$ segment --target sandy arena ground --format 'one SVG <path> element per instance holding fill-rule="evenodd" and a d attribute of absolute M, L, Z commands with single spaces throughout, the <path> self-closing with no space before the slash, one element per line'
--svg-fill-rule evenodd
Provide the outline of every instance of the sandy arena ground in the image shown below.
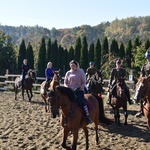
<path fill-rule="evenodd" d="M 26 101 L 22 101 L 21 97 L 21 93 L 18 94 L 18 101 L 14 101 L 14 93 L 8 91 L 6 92 L 0 92 L 0 150 L 64 150 L 61 146 L 62 138 L 62 128 L 59 122 L 59 117 L 52 119 L 50 116 L 50 114 L 45 112 L 44 105 L 43 101 L 39 94 L 34 94 L 32 101 L 33 102 L 29 103 L 26 96 Z M 137 118 L 134 116 L 139 109 L 140 105 L 129 105 L 128 108 L 129 117 L 128 115 L 128 126 L 123 126 L 118 127 L 115 123 L 110 126 L 106 128 L 99 125 L 99 131 L 100 143 L 97 147 L 95 144 L 95 138 L 94 125 L 92 124 L 88 126 L 89 134 L 89 150 L 150 150 L 150 133 L 147 129 L 146 117 Z M 79 131 L 79 136 L 77 150 L 85 150 L 85 139 L 84 134 L 82 130 Z M 112 119 L 113 115 L 110 107 L 105 104 L 105 113 L 107 117 Z M 72 134 L 69 134 L 69 137 L 66 144 L 70 145 L 72 141 Z M 124 118 L 123 114 L 121 110 L 121 121 L 123 124 Z"/>

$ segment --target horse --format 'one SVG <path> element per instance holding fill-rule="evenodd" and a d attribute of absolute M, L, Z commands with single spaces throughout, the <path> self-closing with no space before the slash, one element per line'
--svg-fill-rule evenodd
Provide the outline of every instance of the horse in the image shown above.
<path fill-rule="evenodd" d="M 45 106 L 45 112 L 50 112 L 50 105 L 48 100 L 50 97 L 48 97 L 47 93 L 48 93 L 50 89 L 56 87 L 54 86 L 60 85 L 60 82 L 61 78 L 59 72 L 61 71 L 55 71 L 54 74 L 53 78 L 51 79 L 53 80 L 51 80 L 49 85 L 46 89 L 48 90 L 44 91 L 44 87 L 46 83 L 46 81 L 43 81 L 40 87 L 40 93 L 42 98 L 43 98 Z M 52 113 L 50 114 L 56 117 L 56 114 L 58 114 L 58 109 L 57 108 L 53 108 L 56 113 Z M 51 99 L 55 98 L 56 97 L 52 96 L 51 95 Z M 52 85 L 51 87 L 50 85 L 51 83 Z"/>
<path fill-rule="evenodd" d="M 104 123 L 106 125 L 111 125 L 113 122 L 114 121 L 110 119 L 105 116 L 104 108 L 103 97 L 102 99 L 102 94 L 104 91 L 102 85 L 102 80 L 98 74 L 99 73 L 94 73 L 96 74 L 92 75 L 88 82 L 89 82 L 88 84 L 88 88 L 87 93 L 91 93 L 97 100 L 99 105 L 99 119 L 100 123 Z"/>
<path fill-rule="evenodd" d="M 149 91 L 150 87 L 150 76 L 146 77 L 141 77 L 139 78 L 137 83 L 136 85 L 136 89 L 135 93 L 134 100 L 137 101 L 140 99 L 144 99 L 145 100 L 145 104 L 143 106 L 143 112 L 145 116 L 147 119 L 148 130 L 150 130 L 150 89 Z"/>
<path fill-rule="evenodd" d="M 32 91 L 33 83 L 35 82 L 36 78 L 36 74 L 34 70 L 30 69 L 29 69 L 26 76 L 25 77 L 22 88 L 21 87 L 22 91 L 22 98 L 24 101 L 24 91 L 25 89 L 28 96 L 29 101 L 30 103 L 33 96 Z M 22 78 L 21 75 L 19 78 L 18 76 L 15 80 L 14 86 L 15 96 L 15 100 L 17 100 L 17 96 L 18 90 L 21 86 L 21 82 Z M 30 95 L 29 93 L 30 91 Z"/>
<path fill-rule="evenodd" d="M 83 114 L 83 111 L 79 107 L 75 99 L 74 91 L 72 89 L 62 86 L 56 86 L 50 93 L 56 96 L 56 101 L 55 105 L 52 106 L 61 108 L 62 113 L 60 117 L 60 122 L 63 128 L 63 138 L 62 147 L 68 149 L 72 149 L 66 145 L 66 141 L 69 133 L 70 131 L 73 133 L 73 137 L 72 150 L 76 150 L 77 147 L 78 131 L 81 127 L 83 129 L 85 134 L 86 140 L 86 149 L 90 148 L 89 147 L 88 140 L 88 133 L 86 119 Z M 91 118 L 95 125 L 96 139 L 96 144 L 100 143 L 99 142 L 98 132 L 99 116 L 99 111 L 98 102 L 96 98 L 91 94 L 85 94 L 84 96 L 89 109 L 90 118 Z M 54 100 L 54 99 L 52 100 L 50 100 L 51 105 Z"/>
<path fill-rule="evenodd" d="M 124 123 L 125 127 L 127 124 L 128 113 L 127 110 L 127 101 L 126 90 L 126 86 L 124 80 L 125 79 L 116 79 L 116 83 L 113 88 L 115 89 L 111 89 L 112 90 L 108 92 L 112 92 L 114 90 L 113 95 L 113 97 L 111 99 L 111 104 L 110 104 L 112 107 L 114 111 L 114 115 L 115 121 L 119 126 L 120 124 L 120 119 L 119 108 L 123 107 L 121 108 L 123 108 L 125 120 Z"/>

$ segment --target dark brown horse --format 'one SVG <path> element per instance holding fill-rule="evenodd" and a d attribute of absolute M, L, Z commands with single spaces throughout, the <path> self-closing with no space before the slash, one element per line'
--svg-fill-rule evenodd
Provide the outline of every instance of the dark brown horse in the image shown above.
<path fill-rule="evenodd" d="M 145 104 L 143 106 L 143 110 L 144 114 L 147 119 L 148 130 L 149 129 L 150 131 L 150 76 L 148 77 L 141 77 L 139 78 L 137 83 L 136 86 L 136 91 L 135 93 L 134 100 L 136 100 L 136 101 L 140 99 L 144 99 L 145 100 Z"/>
<path fill-rule="evenodd" d="M 35 82 L 36 76 L 35 71 L 30 69 L 25 77 L 23 84 L 22 91 L 22 98 L 24 101 L 24 90 L 26 90 L 28 97 L 28 98 L 30 102 L 33 96 L 32 91 L 33 83 Z M 22 81 L 21 77 L 17 77 L 15 80 L 14 86 L 15 96 L 15 100 L 17 100 L 18 87 L 19 89 L 21 86 L 21 79 Z M 29 93 L 30 91 L 30 95 Z"/>
<path fill-rule="evenodd" d="M 114 111 L 114 114 L 115 122 L 119 124 L 117 125 L 120 125 L 120 119 L 119 108 L 123 107 L 121 108 L 123 108 L 125 120 L 124 123 L 125 127 L 127 124 L 128 113 L 127 110 L 127 101 L 126 90 L 126 86 L 124 80 L 125 79 L 116 79 L 116 86 L 115 84 L 112 90 L 114 90 L 113 95 L 113 97 L 111 99 L 111 105 Z"/>
<path fill-rule="evenodd" d="M 73 133 L 73 140 L 72 149 L 75 150 L 76 150 L 77 146 L 78 132 L 81 127 L 84 130 L 86 139 L 86 149 L 90 148 L 89 147 L 88 140 L 88 133 L 86 119 L 83 114 L 82 110 L 79 107 L 75 100 L 74 91 L 69 88 L 61 86 L 57 86 L 51 94 L 53 93 L 57 98 L 56 100 L 57 102 L 55 106 L 59 106 L 61 108 L 62 112 L 62 114 L 60 120 L 61 124 L 63 127 L 63 138 L 62 147 L 68 149 L 70 148 L 66 145 L 66 142 L 68 135 L 70 131 Z M 93 95 L 89 94 L 85 94 L 85 98 L 89 109 L 90 118 L 91 118 L 95 125 L 96 138 L 96 142 L 98 145 L 99 140 L 98 133 L 99 115 L 99 111 L 98 102 L 96 98 Z M 52 103 L 52 101 L 49 102 Z"/>
<path fill-rule="evenodd" d="M 54 72 L 54 75 L 52 81 L 50 82 L 49 87 L 48 86 L 46 91 L 45 93 L 44 88 L 46 81 L 42 82 L 40 92 L 42 98 L 43 98 L 45 106 L 45 110 L 46 112 L 50 112 L 50 105 L 48 99 L 50 98 L 51 99 L 55 98 L 54 99 L 56 98 L 54 96 L 48 97 L 47 93 L 52 89 L 54 89 L 55 86 L 60 85 L 60 81 L 61 79 L 58 71 Z M 56 112 L 57 114 L 58 113 L 58 109 L 57 108 L 53 108 L 55 113 L 52 113 L 50 114 L 56 117 Z"/>
<path fill-rule="evenodd" d="M 105 116 L 104 105 L 103 101 L 102 94 L 104 91 L 102 85 L 103 85 L 102 82 L 101 78 L 99 76 L 97 72 L 96 74 L 92 75 L 90 79 L 89 78 L 88 89 L 88 93 L 90 93 L 97 99 L 99 106 L 99 119 L 100 123 L 104 123 L 106 125 L 110 125 L 114 122 L 113 120 L 108 118 Z"/>

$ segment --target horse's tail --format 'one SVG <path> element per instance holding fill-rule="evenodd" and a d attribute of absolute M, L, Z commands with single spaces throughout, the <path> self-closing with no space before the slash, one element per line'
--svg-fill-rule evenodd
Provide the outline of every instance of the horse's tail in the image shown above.
<path fill-rule="evenodd" d="M 94 95 L 98 101 L 99 107 L 99 122 L 104 124 L 107 125 L 112 125 L 110 124 L 114 123 L 113 119 L 110 119 L 105 116 L 104 109 L 103 100 L 101 96 Z"/>

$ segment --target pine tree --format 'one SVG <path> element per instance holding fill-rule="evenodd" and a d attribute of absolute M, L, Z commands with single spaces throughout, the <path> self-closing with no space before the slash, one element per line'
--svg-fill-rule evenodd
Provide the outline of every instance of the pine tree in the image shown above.
<path fill-rule="evenodd" d="M 46 38 L 42 37 L 41 42 L 41 43 L 38 56 L 37 71 L 37 75 L 40 76 L 45 76 L 45 72 L 46 62 L 46 58 L 45 60 L 46 56 L 46 52 L 45 39 Z"/>
<path fill-rule="evenodd" d="M 101 46 L 99 38 L 98 37 L 94 51 L 94 58 L 95 66 L 98 70 L 101 66 Z"/>
<path fill-rule="evenodd" d="M 119 48 L 118 47 L 118 43 L 115 39 L 114 37 L 112 40 L 112 42 L 110 48 L 110 50 L 111 54 L 115 56 L 116 58 L 118 56 Z"/>
<path fill-rule="evenodd" d="M 51 62 L 52 62 L 54 67 L 57 68 L 58 68 L 58 67 L 57 63 L 58 65 L 57 60 L 58 46 L 56 38 L 55 40 L 52 44 L 52 48 L 51 46 L 52 50 L 52 54 L 50 58 L 51 58 Z"/>
<path fill-rule="evenodd" d="M 19 47 L 18 61 L 18 71 L 21 72 L 21 67 L 23 63 L 23 60 L 26 59 L 26 48 L 24 39 L 23 38 Z"/>
<path fill-rule="evenodd" d="M 121 59 L 125 58 L 125 50 L 123 42 L 122 42 L 119 49 L 119 55 L 118 55 Z"/>
<path fill-rule="evenodd" d="M 126 55 L 125 53 L 126 57 L 126 64 L 128 68 L 131 68 L 131 62 L 133 58 L 132 51 L 132 44 L 131 40 L 129 40 L 126 48 Z"/>
<path fill-rule="evenodd" d="M 145 48 L 147 51 L 150 47 L 150 42 L 149 38 L 148 38 L 145 43 Z"/>
<path fill-rule="evenodd" d="M 82 40 L 81 48 L 81 52 L 80 63 L 81 68 L 86 69 L 88 66 L 88 46 L 86 36 L 84 36 Z"/>
<path fill-rule="evenodd" d="M 27 57 L 26 57 L 28 61 L 28 65 L 29 65 L 31 69 L 34 69 L 34 58 L 33 49 L 30 42 L 29 41 L 27 48 Z"/>
<path fill-rule="evenodd" d="M 69 62 L 74 59 L 74 50 L 72 46 L 69 48 L 68 57 Z"/>

